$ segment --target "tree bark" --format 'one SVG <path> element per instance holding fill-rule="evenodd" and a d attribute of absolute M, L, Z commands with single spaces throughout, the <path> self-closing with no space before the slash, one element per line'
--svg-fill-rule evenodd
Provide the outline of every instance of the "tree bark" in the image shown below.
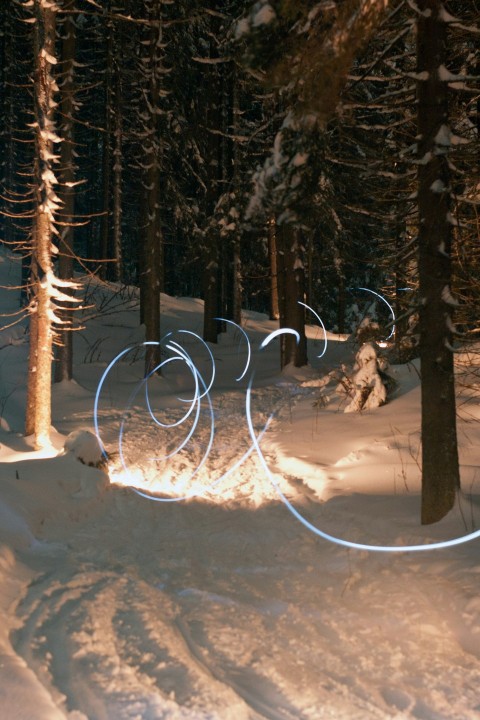
<path fill-rule="evenodd" d="M 236 234 L 233 243 L 233 288 L 232 292 L 233 298 L 232 315 L 233 321 L 240 325 L 242 324 L 242 269 L 240 247 L 241 242 L 240 237 Z"/>
<path fill-rule="evenodd" d="M 36 395 L 37 373 L 38 324 L 36 312 L 32 312 L 29 321 L 29 351 L 28 366 L 27 389 L 26 408 L 25 431 L 26 436 L 34 435 L 35 429 Z M 28 281 L 32 283 L 37 274 L 35 259 L 35 255 L 33 255 L 32 260 L 29 266 L 29 272 Z M 35 231 L 33 227 L 32 234 L 34 238 Z"/>
<path fill-rule="evenodd" d="M 161 218 L 160 193 L 162 155 L 162 140 L 158 117 L 160 109 L 161 87 L 163 72 L 162 61 L 163 45 L 161 17 L 161 0 L 149 0 L 148 5 L 149 17 L 157 22 L 150 27 L 148 53 L 144 67 L 148 97 L 145 148 L 145 174 L 144 187 L 145 195 L 146 237 L 142 283 L 144 304 L 142 318 L 145 325 L 145 338 L 147 342 L 160 343 L 160 296 L 162 287 L 163 259 L 163 240 Z M 153 371 L 160 375 L 159 367 L 161 360 L 160 345 L 152 345 L 146 347 L 145 362 L 145 375 L 149 374 Z"/>
<path fill-rule="evenodd" d="M 62 68 L 63 80 L 61 84 L 61 100 L 60 105 L 62 142 L 60 148 L 59 196 L 62 202 L 61 219 L 63 224 L 60 231 L 58 266 L 58 275 L 60 279 L 73 280 L 73 254 L 74 232 L 73 226 L 74 216 L 75 194 L 73 185 L 75 178 L 73 111 L 74 113 L 74 66 L 76 43 L 76 30 L 73 14 L 66 14 L 63 25 L 62 56 Z M 66 309 L 58 311 L 59 318 L 67 324 L 59 327 L 55 367 L 55 382 L 71 380 L 73 375 L 73 349 L 71 323 L 72 308 L 66 305 Z M 64 10 L 68 13 L 74 10 L 74 0 L 65 0 Z"/>
<path fill-rule="evenodd" d="M 103 196 L 100 238 L 100 260 L 103 261 L 112 259 L 110 232 L 111 210 L 110 204 L 111 188 L 111 145 L 112 123 L 112 94 L 113 58 L 113 31 L 112 22 L 110 16 L 111 0 L 108 0 L 105 9 L 106 41 L 106 61 L 104 87 L 105 102 L 104 107 L 104 131 L 102 135 L 102 192 Z M 99 269 L 99 276 L 104 279 L 113 279 L 113 273 L 110 262 L 101 262 Z"/>
<path fill-rule="evenodd" d="M 223 103 L 224 99 L 219 67 L 215 63 L 205 66 L 205 127 L 206 131 L 205 152 L 207 168 L 206 180 L 205 205 L 204 262 L 203 281 L 204 313 L 203 339 L 207 342 L 217 343 L 220 323 L 216 319 L 222 310 L 219 301 L 221 297 L 221 253 L 219 231 L 214 215 L 216 207 L 221 191 L 221 183 L 225 157 L 221 136 L 218 131 L 222 131 L 224 122 Z M 216 59 L 218 55 L 215 39 L 210 35 L 209 58 Z"/>
<path fill-rule="evenodd" d="M 45 0 L 34 0 L 35 34 L 34 108 L 35 112 L 35 160 L 34 175 L 35 215 L 32 242 L 32 259 L 34 294 L 34 312 L 36 316 L 32 324 L 30 339 L 29 377 L 27 404 L 30 413 L 25 428 L 33 431 L 35 447 L 40 448 L 50 445 L 52 359 L 53 336 L 52 315 L 55 309 L 52 299 L 53 291 L 52 240 L 54 225 L 54 214 L 59 205 L 53 188 L 56 182 L 52 168 L 54 129 L 53 123 L 55 82 L 50 69 L 55 62 L 55 25 L 57 6 Z"/>
<path fill-rule="evenodd" d="M 119 61 L 122 56 L 123 51 L 121 39 L 123 34 L 118 33 L 114 44 L 115 50 L 115 72 L 114 95 L 114 103 L 115 111 L 114 115 L 113 184 L 113 255 L 115 262 L 113 268 L 113 279 L 117 282 L 121 282 L 123 278 L 122 251 L 122 172 L 123 168 L 122 137 L 123 130 L 122 125 L 122 87 Z"/>
<path fill-rule="evenodd" d="M 218 276 L 219 272 L 218 251 L 218 242 L 213 231 L 210 231 L 206 244 L 204 278 L 204 317 L 203 338 L 206 342 L 217 343 L 218 337 L 218 321 L 215 319 L 218 314 Z"/>
<path fill-rule="evenodd" d="M 406 289 L 408 281 L 408 274 L 405 259 L 402 254 L 402 250 L 405 242 L 405 234 L 402 229 L 397 227 L 395 237 L 395 259 L 394 263 L 395 281 L 395 297 L 394 301 L 395 317 L 395 337 L 394 335 L 396 360 L 399 363 L 404 363 L 408 361 L 412 358 L 411 350 L 405 345 L 405 342 L 409 327 L 408 308 L 411 301 L 410 294 Z"/>
<path fill-rule="evenodd" d="M 300 239 L 300 230 L 288 225 L 281 225 L 278 230 L 277 236 L 278 250 L 277 263 L 278 269 L 283 271 L 283 280 L 278 283 L 284 297 L 279 297 L 280 313 L 280 327 L 286 327 L 296 330 L 300 337 L 299 343 L 293 335 L 286 335 L 282 337 L 281 348 L 281 368 L 291 363 L 296 367 L 308 365 L 305 329 L 305 308 L 298 303 L 305 301 L 305 274 L 303 258 L 303 249 Z"/>
<path fill-rule="evenodd" d="M 457 441 L 452 322 L 452 306 L 446 301 L 450 295 L 445 291 L 451 287 L 452 273 L 451 261 L 452 223 L 450 212 L 450 179 L 448 163 L 449 130 L 448 125 L 448 85 L 439 75 L 439 66 L 448 66 L 447 45 L 447 26 L 440 16 L 442 0 L 418 0 L 418 6 L 421 13 L 418 18 L 417 49 L 418 73 L 426 73 L 418 82 L 418 114 L 419 148 L 418 184 L 419 236 L 419 283 L 421 303 L 420 318 L 420 339 L 422 422 L 422 497 L 421 520 L 424 525 L 441 520 L 454 505 L 456 492 L 460 486 Z"/>
<path fill-rule="evenodd" d="M 280 316 L 279 307 L 278 275 L 277 262 L 276 233 L 276 224 L 275 217 L 271 216 L 268 220 L 267 224 L 268 240 L 268 250 L 270 269 L 270 320 L 279 320 Z"/>

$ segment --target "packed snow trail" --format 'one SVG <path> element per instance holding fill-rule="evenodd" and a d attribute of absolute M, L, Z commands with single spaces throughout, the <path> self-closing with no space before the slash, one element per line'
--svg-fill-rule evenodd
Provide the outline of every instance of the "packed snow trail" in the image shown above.
<path fill-rule="evenodd" d="M 478 577 L 455 565 L 454 556 L 426 560 L 407 556 L 391 559 L 357 555 L 333 546 L 324 546 L 303 532 L 278 505 L 251 511 L 191 503 L 176 507 L 139 509 L 142 499 L 115 488 L 104 496 L 100 513 L 93 513 L 68 537 L 68 547 L 49 556 L 29 554 L 29 565 L 44 570 L 30 586 L 17 611 L 22 624 L 13 637 L 14 645 L 67 716 L 75 711 L 90 720 L 188 718 L 299 720 L 322 718 L 439 718 L 463 720 L 479 716 L 479 627 L 472 623 L 478 610 Z"/>

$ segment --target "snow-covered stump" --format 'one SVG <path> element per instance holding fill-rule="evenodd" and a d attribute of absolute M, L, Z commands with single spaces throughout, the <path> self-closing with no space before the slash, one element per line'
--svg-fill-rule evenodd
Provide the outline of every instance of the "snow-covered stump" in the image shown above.
<path fill-rule="evenodd" d="M 352 380 L 354 394 L 352 399 L 344 411 L 345 413 L 352 412 L 358 412 L 379 407 L 385 404 L 387 399 L 387 388 L 382 377 L 382 371 L 376 349 L 372 343 L 365 343 L 356 354 L 355 373 Z"/>

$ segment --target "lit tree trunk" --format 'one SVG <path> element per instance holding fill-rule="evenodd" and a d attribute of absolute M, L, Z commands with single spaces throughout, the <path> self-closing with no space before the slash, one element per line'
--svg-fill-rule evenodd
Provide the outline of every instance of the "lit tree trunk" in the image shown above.
<path fill-rule="evenodd" d="M 36 396 L 37 370 L 37 360 L 38 334 L 38 320 L 36 312 L 32 312 L 30 316 L 29 325 L 29 350 L 26 407 L 25 435 L 30 436 L 34 434 L 35 430 Z M 30 274 L 27 281 L 31 281 L 38 276 L 36 267 L 35 256 L 33 254 L 29 269 Z M 35 229 L 33 228 L 31 237 L 35 238 Z"/>
<path fill-rule="evenodd" d="M 52 300 L 54 292 L 54 279 L 52 263 L 52 237 L 54 225 L 54 214 L 59 208 L 58 200 L 53 189 L 56 180 L 52 170 L 53 142 L 56 136 L 53 122 L 55 82 L 50 69 L 55 62 L 55 17 L 58 8 L 49 0 L 34 0 L 35 32 L 34 104 L 35 114 L 35 164 L 34 173 L 35 209 L 34 230 L 32 240 L 32 264 L 34 289 L 33 312 L 36 316 L 33 322 L 30 340 L 29 378 L 27 404 L 30 415 L 27 419 L 26 430 L 33 430 L 35 447 L 39 448 L 50 445 L 52 356 L 53 336 L 52 318 L 55 308 Z"/>
<path fill-rule="evenodd" d="M 73 227 L 74 215 L 75 193 L 73 185 L 75 180 L 74 139 L 73 117 L 74 107 L 74 67 L 76 40 L 75 22 L 71 13 L 74 8 L 74 0 L 65 0 L 63 8 L 67 12 L 63 24 L 62 55 L 62 72 L 60 112 L 62 142 L 60 148 L 59 196 L 62 202 L 60 217 L 61 221 L 58 263 L 58 277 L 69 281 L 73 279 L 73 252 L 74 232 Z M 72 379 L 73 352 L 72 343 L 71 318 L 72 308 L 58 311 L 59 316 L 65 325 L 59 328 L 55 367 L 55 383 Z"/>
<path fill-rule="evenodd" d="M 440 14 L 443 7 L 441 0 L 417 0 L 420 13 L 418 18 L 417 49 L 418 72 L 424 74 L 418 81 L 418 120 L 419 144 L 418 197 L 419 219 L 419 285 L 421 302 L 420 319 L 420 350 L 422 385 L 422 503 L 421 519 L 423 524 L 437 522 L 453 508 L 456 492 L 460 486 L 456 427 L 456 415 L 454 377 L 454 359 L 452 349 L 452 305 L 448 303 L 452 276 L 451 262 L 452 226 L 450 211 L 450 180 L 447 154 L 451 136 L 448 127 L 448 85 L 440 76 L 439 67 L 447 65 L 447 26 Z"/>

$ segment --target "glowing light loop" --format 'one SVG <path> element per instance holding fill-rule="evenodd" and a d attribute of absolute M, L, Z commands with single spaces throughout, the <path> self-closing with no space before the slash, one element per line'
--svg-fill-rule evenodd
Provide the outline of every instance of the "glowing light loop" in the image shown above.
<path fill-rule="evenodd" d="M 179 344 L 172 339 L 172 333 L 168 333 L 164 339 L 169 339 L 166 348 L 174 355 L 160 362 L 137 386 L 130 396 L 120 424 L 118 447 L 122 466 L 128 474 L 128 467 L 123 450 L 123 440 L 128 413 L 136 397 L 144 386 L 149 415 L 159 427 L 171 429 L 179 426 L 193 414 L 192 425 L 186 437 L 173 452 L 160 458 L 155 456 L 149 459 L 158 460 L 168 460 L 182 450 L 190 441 L 197 427 L 200 416 L 202 399 L 207 401 L 210 420 L 210 430 L 207 444 L 200 461 L 190 477 L 194 477 L 202 469 L 209 455 L 214 441 L 215 423 L 213 406 L 209 394 L 215 380 L 215 363 L 212 353 L 204 341 L 195 333 L 188 331 L 179 331 L 193 336 L 206 346 L 212 363 L 211 379 L 207 384 L 187 351 Z M 256 452 L 266 476 L 272 484 L 281 500 L 293 516 L 309 531 L 327 541 L 351 549 L 382 553 L 422 552 L 449 548 L 470 542 L 480 537 L 480 530 L 452 539 L 421 544 L 401 545 L 378 545 L 350 541 L 326 532 L 309 521 L 286 497 L 275 478 L 263 453 L 260 444 L 274 415 L 273 412 L 257 435 L 253 425 L 251 399 L 255 370 L 252 370 L 246 391 L 245 411 L 248 430 L 251 440 L 251 444 L 241 457 L 229 469 L 213 482 L 181 497 L 160 497 L 149 494 L 131 485 L 132 490 L 140 496 L 158 502 L 177 502 L 202 495 L 216 486 L 240 467 L 252 453 Z M 168 424 L 160 422 L 153 411 L 148 392 L 148 381 L 151 376 L 168 364 L 174 362 L 184 362 L 191 372 L 195 388 L 194 395 L 190 400 L 177 398 L 184 402 L 189 402 L 190 406 L 180 420 Z M 96 391 L 94 403 L 94 426 L 99 446 L 105 458 L 109 459 L 99 432 L 98 412 L 99 400 L 106 378 L 117 362 L 138 346 L 133 345 L 123 350 L 111 361 L 102 375 Z M 300 339 L 298 332 L 290 328 L 281 328 L 270 333 L 259 346 L 262 351 L 276 338 L 286 334 L 293 335 L 298 343 Z M 250 365 L 251 357 L 251 346 L 245 331 L 232 321 L 226 321 L 240 329 L 246 338 L 248 351 L 245 369 L 236 381 L 241 380 L 245 375 Z M 325 337 L 325 349 L 319 357 L 324 355 L 327 345 L 327 338 L 325 328 L 319 316 L 304 303 L 299 303 L 310 310 L 318 319 L 324 331 Z M 389 307 L 395 320 L 393 310 L 387 301 L 380 294 L 366 288 L 359 288 L 380 297 Z M 159 345 L 155 342 L 144 342 L 139 347 Z"/>
<path fill-rule="evenodd" d="M 210 430 L 208 442 L 202 458 L 191 475 L 192 478 L 198 473 L 205 463 L 212 447 L 214 436 L 214 414 L 206 383 L 187 352 L 172 340 L 166 347 L 174 353 L 173 357 L 165 359 L 160 363 L 144 378 L 140 382 L 131 394 L 123 413 L 119 431 L 118 445 L 120 462 L 124 471 L 128 474 L 129 470 L 124 451 L 124 443 L 125 425 L 129 411 L 136 397 L 144 386 L 148 411 L 151 418 L 162 428 L 169 428 L 176 427 L 187 419 L 194 409 L 196 410 L 192 427 L 183 442 L 171 453 L 162 458 L 152 457 L 153 460 L 165 460 L 171 458 L 183 449 L 191 438 L 197 426 L 200 415 L 202 398 L 206 398 L 210 416 Z M 155 415 L 152 409 L 148 393 L 148 379 L 168 364 L 177 361 L 185 362 L 191 372 L 195 383 L 195 396 L 190 400 L 191 406 L 179 421 L 169 424 L 161 423 Z M 108 456 L 100 434 L 98 415 L 99 400 L 107 376 L 118 361 L 136 347 L 159 346 L 159 342 L 146 342 L 135 346 L 131 346 L 122 351 L 111 361 L 102 375 L 96 391 L 94 406 L 94 429 L 102 453 L 108 460 Z M 215 483 L 203 486 L 199 490 L 180 497 L 160 497 L 149 494 L 133 486 L 130 488 L 139 495 L 157 502 L 176 502 L 201 495 L 216 484 L 218 479 Z M 214 372 L 213 366 L 211 385 L 213 384 Z"/>

